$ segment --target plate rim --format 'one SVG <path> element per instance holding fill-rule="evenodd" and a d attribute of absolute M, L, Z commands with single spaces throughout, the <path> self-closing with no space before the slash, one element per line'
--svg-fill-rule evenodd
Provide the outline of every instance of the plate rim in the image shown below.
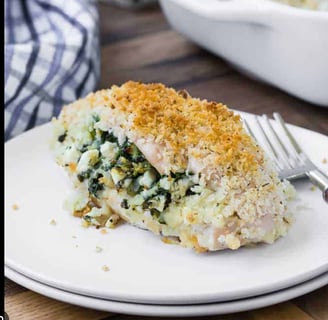
<path fill-rule="evenodd" d="M 192 316 L 206 316 L 242 312 L 265 307 L 286 301 L 311 292 L 320 288 L 328 284 L 328 271 L 315 278 L 294 286 L 271 293 L 249 298 L 231 301 L 219 302 L 194 305 L 159 305 L 121 302 L 103 299 L 76 294 L 52 287 L 29 278 L 13 270 L 5 265 L 5 276 L 11 280 L 28 289 L 48 297 L 67 303 L 97 310 L 133 315 L 146 316 L 175 316 L 179 317 Z"/>
<path fill-rule="evenodd" d="M 60 282 L 53 280 L 39 274 L 36 274 L 28 268 L 23 269 L 7 258 L 4 263 L 13 270 L 22 274 L 29 278 L 47 285 L 53 287 L 75 294 L 90 296 L 101 299 L 107 299 L 118 302 L 146 304 L 174 305 L 185 304 L 193 305 L 196 300 L 199 304 L 206 303 L 215 303 L 243 299 L 276 292 L 290 287 L 306 281 L 309 281 L 324 273 L 328 272 L 328 263 L 321 267 L 311 272 L 292 278 L 293 280 L 276 282 L 274 286 L 266 287 L 252 287 L 252 289 L 239 290 L 237 295 L 236 292 L 226 292 L 222 298 L 218 292 L 206 293 L 200 295 L 196 293 L 194 294 L 173 295 L 152 299 L 147 295 L 140 295 L 136 299 L 133 294 L 122 293 L 116 294 L 101 293 L 98 291 L 89 287 L 82 288 L 62 281 Z"/>

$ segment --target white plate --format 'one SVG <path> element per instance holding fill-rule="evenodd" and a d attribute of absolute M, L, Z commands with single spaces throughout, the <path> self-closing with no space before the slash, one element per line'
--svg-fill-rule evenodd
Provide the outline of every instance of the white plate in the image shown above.
<path fill-rule="evenodd" d="M 300 197 L 310 209 L 297 211 L 295 224 L 291 229 L 288 235 L 272 245 L 260 245 L 253 248 L 243 248 L 239 250 L 199 254 L 179 246 L 164 244 L 158 237 L 147 231 L 141 230 L 126 224 L 102 234 L 95 228 L 81 228 L 80 219 L 72 217 L 62 209 L 63 201 L 71 189 L 65 174 L 55 163 L 48 149 L 48 139 L 51 131 L 49 124 L 32 130 L 6 143 L 5 172 L 5 263 L 13 269 L 33 279 L 58 288 L 73 292 L 112 300 L 159 304 L 187 304 L 225 301 L 259 295 L 288 287 L 303 282 L 328 271 L 328 208 L 322 199 L 320 191 L 311 191 L 309 182 L 297 183 L 297 189 Z M 328 138 L 320 134 L 292 126 L 292 131 L 313 160 L 325 171 L 328 167 L 320 162 L 324 157 L 328 158 Z M 102 269 L 102 265 L 108 265 L 111 270 L 105 273 Z M 19 210 L 12 210 L 12 204 L 19 204 Z M 103 247 L 103 252 L 96 253 L 96 246 Z M 58 221 L 56 227 L 50 224 L 51 219 Z"/>
<path fill-rule="evenodd" d="M 45 285 L 39 282 L 33 280 L 18 273 L 5 266 L 5 274 L 8 278 L 29 289 L 54 299 L 85 307 L 109 312 L 148 316 L 205 316 L 222 314 L 240 312 L 264 307 L 291 299 L 310 292 L 328 284 L 328 272 L 322 275 L 313 279 L 293 287 L 269 294 L 251 298 L 236 301 L 194 305 L 156 305 L 138 304 L 121 302 L 99 299 L 71 293 Z"/>

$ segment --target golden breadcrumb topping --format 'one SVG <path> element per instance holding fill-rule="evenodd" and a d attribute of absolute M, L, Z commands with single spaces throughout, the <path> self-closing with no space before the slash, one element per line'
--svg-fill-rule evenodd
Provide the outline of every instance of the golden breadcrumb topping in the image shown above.
<path fill-rule="evenodd" d="M 119 110 L 128 116 L 131 115 L 133 120 L 129 125 L 131 130 L 139 137 L 147 139 L 152 138 L 157 145 L 165 146 L 171 162 L 182 168 L 186 168 L 190 157 L 198 159 L 209 169 L 219 167 L 223 168 L 224 174 L 234 174 L 257 170 L 259 166 L 263 164 L 263 153 L 253 140 L 244 130 L 240 116 L 236 115 L 223 104 L 191 97 L 186 91 L 177 91 L 158 83 L 145 84 L 138 82 L 129 81 L 119 87 L 114 85 L 110 90 L 101 90 L 88 95 L 85 99 L 78 100 L 74 104 L 81 107 L 86 104 L 91 108 L 102 105 L 114 109 Z"/>
<path fill-rule="evenodd" d="M 129 81 L 120 87 L 112 86 L 113 105 L 124 112 L 134 114 L 133 129 L 145 137 L 150 135 L 154 136 L 159 144 L 168 144 L 174 155 L 174 161 L 181 166 L 185 166 L 189 155 L 203 160 L 210 154 L 210 163 L 214 166 L 219 165 L 227 167 L 228 171 L 256 169 L 258 160 L 262 161 L 259 149 L 254 143 L 248 134 L 244 131 L 240 117 L 234 113 L 221 103 L 210 102 L 192 97 L 184 91 L 178 92 L 159 83 L 147 84 Z"/>
<path fill-rule="evenodd" d="M 56 154 L 56 161 L 67 170 L 78 193 L 65 204 L 74 216 L 81 217 L 83 227 L 96 226 L 103 235 L 122 220 L 162 235 L 165 243 L 179 242 L 183 246 L 195 248 L 198 253 L 208 250 L 236 249 L 245 244 L 262 241 L 271 244 L 278 236 L 285 235 L 292 220 L 288 205 L 289 200 L 294 197 L 294 190 L 287 181 L 280 182 L 275 170 L 253 138 L 247 134 L 239 116 L 222 104 L 194 98 L 185 91 L 177 91 L 160 84 L 144 84 L 130 81 L 120 86 L 116 86 L 90 94 L 85 98 L 64 107 L 58 119 L 54 119 L 54 137 L 52 145 Z M 140 176 L 136 166 L 137 177 L 130 178 L 130 173 L 123 173 L 112 163 L 124 166 L 125 152 L 142 153 L 148 160 L 142 163 L 147 169 Z M 171 173 L 182 169 L 181 175 Z M 135 145 L 139 150 L 131 147 L 130 143 Z M 109 269 L 104 265 L 104 272 Z"/>

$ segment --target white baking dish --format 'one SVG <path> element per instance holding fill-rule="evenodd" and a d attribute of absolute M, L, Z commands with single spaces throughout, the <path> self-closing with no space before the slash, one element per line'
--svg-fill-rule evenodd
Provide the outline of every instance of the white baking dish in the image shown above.
<path fill-rule="evenodd" d="M 314 104 L 328 107 L 328 12 L 299 9 L 267 0 L 159 0 L 166 16 L 172 26 L 198 44 L 227 60 L 245 73 L 269 83 L 289 93 Z"/>

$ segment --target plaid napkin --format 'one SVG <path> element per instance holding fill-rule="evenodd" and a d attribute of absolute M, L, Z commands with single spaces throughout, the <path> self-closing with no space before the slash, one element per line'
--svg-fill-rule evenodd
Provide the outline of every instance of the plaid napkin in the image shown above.
<path fill-rule="evenodd" d="M 5 140 L 33 127 L 47 122 L 54 116 L 58 115 L 63 105 L 85 95 L 96 88 L 100 69 L 100 62 L 98 36 L 98 15 L 95 1 L 89 0 L 5 0 L 5 136 Z"/>

